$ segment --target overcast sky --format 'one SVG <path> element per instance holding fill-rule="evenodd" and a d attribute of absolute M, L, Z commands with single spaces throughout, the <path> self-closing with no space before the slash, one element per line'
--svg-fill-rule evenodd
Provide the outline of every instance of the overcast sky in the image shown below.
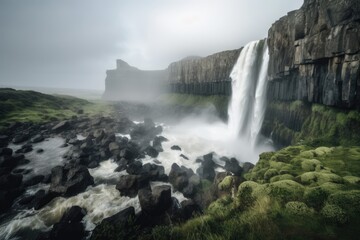
<path fill-rule="evenodd" d="M 290 11 L 297 9 L 302 5 L 303 0 L 60 0 L 0 0 L 0 85 L 71 88 L 104 89 L 105 70 L 115 68 L 115 60 L 119 58 L 140 69 L 164 69 L 172 62 L 190 55 L 205 56 L 220 51 L 239 48 L 250 41 L 265 38 L 272 23 Z"/>

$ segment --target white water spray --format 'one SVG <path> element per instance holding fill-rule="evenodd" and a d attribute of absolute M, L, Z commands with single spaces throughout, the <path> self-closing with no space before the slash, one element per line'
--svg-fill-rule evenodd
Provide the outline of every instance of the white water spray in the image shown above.
<path fill-rule="evenodd" d="M 264 118 L 266 101 L 267 73 L 269 57 L 266 41 L 262 40 L 251 42 L 244 47 L 230 75 L 232 82 L 232 95 L 228 111 L 229 120 L 228 123 L 228 128 L 230 136 L 234 139 L 241 138 L 249 139 L 253 147 L 255 146 L 262 124 Z"/>

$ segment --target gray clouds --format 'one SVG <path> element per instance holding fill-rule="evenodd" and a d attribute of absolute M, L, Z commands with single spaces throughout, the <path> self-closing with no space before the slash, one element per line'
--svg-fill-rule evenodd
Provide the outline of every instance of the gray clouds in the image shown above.
<path fill-rule="evenodd" d="M 241 47 L 249 41 L 266 37 L 268 29 L 273 22 L 288 12 L 300 7 L 302 0 L 178 0 L 171 1 L 165 0 L 132 1 L 66 0 L 0 0 L 0 84 L 11 85 L 99 89 L 104 88 L 105 69 L 115 68 L 115 59 L 120 58 L 139 68 L 148 69 L 164 69 L 171 62 L 189 55 L 199 55 L 204 56 L 219 51 Z"/>

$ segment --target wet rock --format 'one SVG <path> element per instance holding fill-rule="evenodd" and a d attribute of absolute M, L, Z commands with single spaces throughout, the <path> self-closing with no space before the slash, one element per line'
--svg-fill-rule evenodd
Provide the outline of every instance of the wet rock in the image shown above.
<path fill-rule="evenodd" d="M 20 187 L 20 186 L 22 182 L 22 178 L 23 178 L 21 174 L 5 174 L 7 175 L 0 176 L 0 190 L 9 190 Z"/>
<path fill-rule="evenodd" d="M 70 128 L 70 122 L 66 120 L 64 121 L 62 121 L 60 122 L 52 128 L 52 131 L 60 133 L 59 132 L 66 130 Z"/>
<path fill-rule="evenodd" d="M 144 188 L 140 189 L 138 195 L 142 211 L 152 215 L 159 215 L 163 213 L 170 207 L 172 202 L 171 195 L 171 187 L 167 185 L 163 185 L 161 186 L 157 186 L 152 189 L 148 188 Z"/>
<path fill-rule="evenodd" d="M 59 166 L 55 167 L 51 170 L 51 183 L 49 191 L 63 196 L 72 196 L 84 191 L 87 187 L 94 184 L 94 181 L 87 168 L 83 166 L 78 166 L 68 165 L 63 167 Z"/>
<path fill-rule="evenodd" d="M 26 141 L 29 140 L 30 136 L 30 134 L 28 133 L 23 132 L 23 133 L 16 135 L 15 136 L 12 141 L 15 144 L 21 143 Z"/>
<path fill-rule="evenodd" d="M 135 197 L 138 193 L 139 189 L 146 187 L 149 183 L 149 179 L 144 177 L 140 175 L 124 175 L 120 177 L 118 184 L 117 182 L 116 189 L 120 191 L 120 195 L 123 196 Z"/>
<path fill-rule="evenodd" d="M 181 202 L 181 211 L 183 220 L 187 220 L 198 214 L 201 214 L 202 212 L 201 207 L 192 200 L 190 198 L 189 200 L 185 200 Z"/>
<path fill-rule="evenodd" d="M 139 161 L 134 161 L 134 162 L 129 164 L 127 167 L 126 171 L 128 174 L 137 175 L 141 173 L 142 169 L 142 163 Z"/>
<path fill-rule="evenodd" d="M 243 171 L 243 170 L 240 166 L 238 162 L 235 158 L 231 158 L 230 160 L 225 163 L 225 170 L 230 172 L 234 174 L 236 176 L 240 176 Z"/>
<path fill-rule="evenodd" d="M 36 153 L 43 153 L 44 151 L 44 149 L 40 148 L 36 150 Z"/>
<path fill-rule="evenodd" d="M 179 146 L 175 145 L 174 144 L 171 148 L 172 150 L 181 151 L 182 150 Z"/>
<path fill-rule="evenodd" d="M 14 189 L 6 190 L 0 190 L 0 213 L 3 213 L 9 210 L 11 207 L 15 199 L 20 196 L 23 192 L 23 189 L 21 188 L 12 188 Z"/>
<path fill-rule="evenodd" d="M 203 160 L 200 167 L 196 170 L 197 174 L 202 178 L 207 179 L 210 181 L 211 181 L 214 179 L 215 175 L 215 169 L 214 171 L 215 164 L 212 159 L 213 159 L 213 155 L 214 154 L 210 153 L 203 156 Z"/>
<path fill-rule="evenodd" d="M 11 156 L 13 154 L 13 150 L 10 148 L 1 148 L 0 151 L 0 156 Z"/>
<path fill-rule="evenodd" d="M 154 164 L 147 163 L 143 165 L 142 169 L 141 174 L 146 176 L 151 181 L 168 181 L 168 177 L 165 173 L 164 167 L 163 166 L 159 166 Z"/>
<path fill-rule="evenodd" d="M 169 181 L 173 186 L 175 190 L 179 190 L 180 191 L 188 185 L 188 178 L 187 171 L 181 168 L 175 163 L 173 163 L 171 167 L 171 170 L 169 174 Z"/>
<path fill-rule="evenodd" d="M 119 156 L 121 157 L 119 158 L 124 158 L 128 160 L 133 160 L 135 158 L 135 154 L 128 148 L 123 149 L 121 150 Z"/>
<path fill-rule="evenodd" d="M 162 143 L 163 142 L 168 141 L 165 137 L 161 136 L 156 136 L 153 140 L 153 144 L 152 146 L 159 152 L 163 152 Z"/>
<path fill-rule="evenodd" d="M 100 164 L 96 161 L 91 161 L 88 165 L 87 164 L 88 168 L 92 169 L 98 167 L 99 165 Z"/>
<path fill-rule="evenodd" d="M 103 219 L 101 223 L 97 226 L 95 228 L 93 231 L 90 240 L 109 239 L 115 239 L 113 231 L 117 231 L 117 235 L 121 236 L 120 239 L 130 239 L 130 237 L 134 237 L 135 232 L 131 231 L 131 227 L 133 226 L 133 221 L 135 218 L 135 210 L 133 207 L 129 207 L 108 218 Z"/>
<path fill-rule="evenodd" d="M 150 146 L 149 146 L 145 149 L 145 153 L 150 156 L 150 157 L 155 158 L 159 155 L 158 151 L 154 148 Z"/>
<path fill-rule="evenodd" d="M 244 173 L 248 173 L 252 168 L 254 168 L 255 165 L 249 162 L 245 162 L 242 167 L 244 172 Z"/>
<path fill-rule="evenodd" d="M 9 137 L 6 135 L 0 135 L 0 147 L 6 147 L 7 146 L 9 141 Z"/>
<path fill-rule="evenodd" d="M 37 135 L 31 139 L 31 142 L 34 143 L 38 143 L 44 141 L 44 137 L 41 135 L 39 134 Z"/>
<path fill-rule="evenodd" d="M 24 182 L 23 185 L 26 187 L 32 186 L 40 183 L 44 180 L 44 176 L 42 175 L 39 175 L 35 176 Z"/>
<path fill-rule="evenodd" d="M 119 145 L 117 142 L 112 142 L 109 144 L 109 148 L 108 148 L 110 152 L 112 152 L 120 150 L 120 146 Z"/>
<path fill-rule="evenodd" d="M 186 160 L 188 160 L 190 159 L 186 156 L 182 154 L 180 154 L 180 158 L 181 157 Z"/>
<path fill-rule="evenodd" d="M 66 212 L 65 213 L 59 223 L 54 224 L 54 225 L 50 233 L 50 239 L 53 240 L 63 240 L 65 239 L 70 240 L 74 240 L 83 239 L 85 236 L 85 230 L 83 225 L 81 222 L 82 218 L 86 215 L 86 211 L 77 206 L 73 206 Z"/>

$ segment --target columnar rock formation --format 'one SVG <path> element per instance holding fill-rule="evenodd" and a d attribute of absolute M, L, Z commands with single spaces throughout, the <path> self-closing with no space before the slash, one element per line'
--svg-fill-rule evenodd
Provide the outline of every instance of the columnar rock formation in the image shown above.
<path fill-rule="evenodd" d="M 269 74 L 270 79 L 268 95 L 271 100 L 301 100 L 333 106 L 352 108 L 360 105 L 360 66 L 359 62 L 360 52 L 360 0 L 305 0 L 301 9 L 291 12 L 273 24 L 269 31 L 268 41 L 270 56 Z"/>
<path fill-rule="evenodd" d="M 231 95 L 231 86 L 230 73 L 240 53 L 241 49 L 237 49 L 218 53 L 202 58 L 187 58 L 170 64 L 168 69 L 169 73 L 169 80 L 172 92 L 189 94 L 210 95 Z"/>

